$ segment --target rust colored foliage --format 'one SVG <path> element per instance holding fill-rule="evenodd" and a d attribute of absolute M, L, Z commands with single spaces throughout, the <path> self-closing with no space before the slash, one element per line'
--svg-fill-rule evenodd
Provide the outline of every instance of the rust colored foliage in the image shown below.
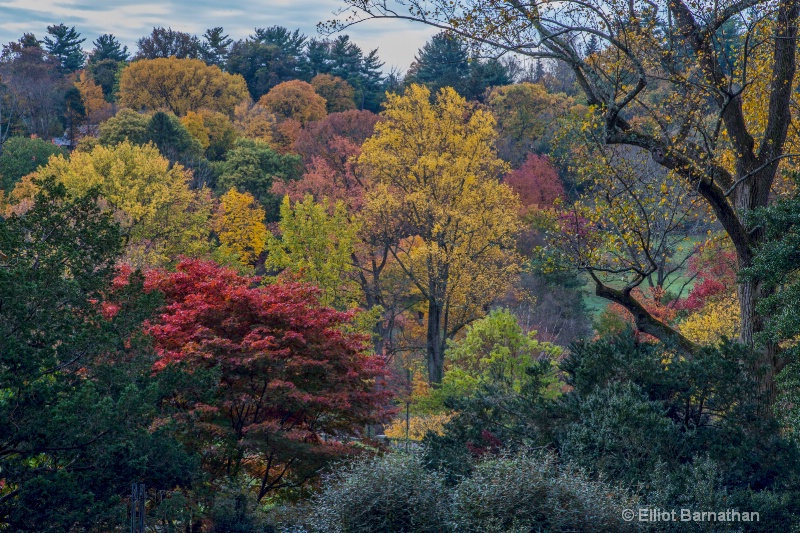
<path fill-rule="evenodd" d="M 556 170 L 552 165 L 547 157 L 534 154 L 529 154 L 520 168 L 506 175 L 503 181 L 518 194 L 524 211 L 534 208 L 545 208 L 552 207 L 556 199 L 563 199 L 565 195 L 563 184 Z"/>
<path fill-rule="evenodd" d="M 326 197 L 333 203 L 342 200 L 350 209 L 359 210 L 363 204 L 364 184 L 355 166 L 355 159 L 360 153 L 360 145 L 371 136 L 379 117 L 371 112 L 352 110 L 329 115 L 323 120 L 309 124 L 300 134 L 294 146 L 295 152 L 302 156 L 306 166 L 306 171 L 302 179 L 290 182 L 276 181 L 273 187 L 273 193 L 280 196 L 288 194 L 293 201 L 301 201 L 306 194 L 310 194 L 320 201 Z"/>
<path fill-rule="evenodd" d="M 322 120 L 309 124 L 296 141 L 294 148 L 295 152 L 302 156 L 306 165 L 315 157 L 332 157 L 331 164 L 339 160 L 335 151 L 331 154 L 330 143 L 337 139 L 342 138 L 357 146 L 361 146 L 367 138 L 373 135 L 375 124 L 380 120 L 379 116 L 369 111 L 348 110 L 343 112 L 330 114 Z"/>
<path fill-rule="evenodd" d="M 266 95 L 262 96 L 258 103 L 274 114 L 281 120 L 291 119 L 296 120 L 303 125 L 324 118 L 327 113 L 325 99 L 317 94 L 311 84 L 298 80 L 292 80 L 279 84 L 271 89 Z"/>
<path fill-rule="evenodd" d="M 217 475 L 235 477 L 244 472 L 260 480 L 258 500 L 274 489 L 299 485 L 316 473 L 326 461 L 349 450 L 339 442 L 340 437 L 357 435 L 364 425 L 383 421 L 389 413 L 385 408 L 389 398 L 382 383 L 385 370 L 383 360 L 367 351 L 367 337 L 347 331 L 353 315 L 317 305 L 318 290 L 310 285 L 277 283 L 267 286 L 256 286 L 257 281 L 211 262 L 184 259 L 173 273 L 161 270 L 148 273 L 147 288 L 162 291 L 167 301 L 163 313 L 146 329 L 155 341 L 158 358 L 156 371 L 181 362 L 191 370 L 217 368 L 219 375 L 214 405 L 193 404 L 189 408 L 199 427 L 205 443 L 206 467 Z"/>

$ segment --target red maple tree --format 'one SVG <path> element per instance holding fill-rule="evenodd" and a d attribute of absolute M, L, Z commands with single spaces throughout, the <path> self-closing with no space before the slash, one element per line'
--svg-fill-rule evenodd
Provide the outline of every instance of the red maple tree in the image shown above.
<path fill-rule="evenodd" d="M 183 259 L 174 272 L 160 270 L 148 272 L 146 288 L 163 292 L 167 304 L 158 318 L 147 325 L 146 331 L 154 340 L 158 358 L 156 372 L 182 362 L 187 370 L 212 369 L 218 373 L 214 402 L 203 404 L 196 402 L 186 407 L 195 423 L 195 433 L 203 442 L 204 465 L 217 476 L 237 477 L 243 473 L 260 480 L 257 496 L 260 501 L 270 490 L 299 485 L 315 474 L 326 461 L 352 449 L 341 442 L 343 437 L 356 436 L 365 425 L 384 421 L 391 412 L 386 408 L 390 399 L 382 380 L 385 373 L 383 360 L 367 351 L 368 337 L 348 330 L 353 315 L 317 305 L 318 289 L 307 285 L 294 283 L 257 286 L 257 279 L 245 277 L 211 262 Z"/>
<path fill-rule="evenodd" d="M 734 251 L 715 241 L 711 240 L 698 246 L 688 263 L 688 275 L 695 276 L 697 280 L 686 298 L 678 302 L 678 307 L 683 310 L 696 311 L 702 309 L 709 301 L 727 293 L 735 286 L 736 280 L 737 263 Z"/>
<path fill-rule="evenodd" d="M 502 180 L 518 194 L 524 211 L 534 208 L 545 208 L 552 207 L 556 199 L 563 199 L 565 195 L 564 187 L 556 170 L 545 155 L 528 154 L 524 163 L 517 169 L 506 175 Z"/>

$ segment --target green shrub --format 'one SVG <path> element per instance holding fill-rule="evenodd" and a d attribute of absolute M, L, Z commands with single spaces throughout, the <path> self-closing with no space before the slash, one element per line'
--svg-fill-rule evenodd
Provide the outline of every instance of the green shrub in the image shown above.
<path fill-rule="evenodd" d="M 323 490 L 312 502 L 312 512 L 307 524 L 309 530 L 328 533 L 371 533 L 376 532 L 409 533 L 437 533 L 449 531 L 447 524 L 449 505 L 449 497 L 440 474 L 425 469 L 419 457 L 409 454 L 389 454 L 384 456 L 357 460 L 342 467 L 323 480 Z"/>
<path fill-rule="evenodd" d="M 582 470 L 559 465 L 553 455 L 531 450 L 524 450 L 514 456 L 503 455 L 478 464 L 471 477 L 464 480 L 454 490 L 451 522 L 455 531 L 467 533 L 502 533 L 543 531 L 554 532 L 600 532 L 604 531 L 615 532 L 633 531 L 637 527 L 622 519 L 622 510 L 638 508 L 637 500 L 621 490 L 601 481 L 591 481 Z"/>

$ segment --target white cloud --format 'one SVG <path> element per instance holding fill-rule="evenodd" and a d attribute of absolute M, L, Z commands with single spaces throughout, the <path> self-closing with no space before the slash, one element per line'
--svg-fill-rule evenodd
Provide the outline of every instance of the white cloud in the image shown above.
<path fill-rule="evenodd" d="M 317 36 L 316 23 L 333 18 L 333 12 L 343 5 L 339 0 L 236 0 L 226 4 L 217 0 L 166 0 L 159 2 L 140 3 L 130 0 L 3 0 L 0 5 L 0 42 L 4 43 L 18 39 L 25 32 L 32 32 L 41 38 L 46 32 L 46 25 L 62 22 L 77 29 L 87 40 L 86 47 L 91 48 L 90 42 L 102 33 L 112 33 L 135 52 L 135 40 L 150 32 L 154 26 L 170 26 L 175 29 L 200 35 L 209 27 L 220 26 L 233 38 L 242 38 L 253 32 L 253 28 L 280 25 L 292 29 L 298 28 L 311 37 Z M 407 70 L 417 51 L 436 30 L 432 28 L 401 21 L 367 21 L 348 29 L 347 33 L 365 52 L 376 48 L 387 69 L 393 65 Z"/>

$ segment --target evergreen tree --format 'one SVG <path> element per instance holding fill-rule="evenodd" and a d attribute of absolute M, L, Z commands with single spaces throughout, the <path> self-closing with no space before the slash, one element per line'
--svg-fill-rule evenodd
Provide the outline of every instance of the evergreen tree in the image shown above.
<path fill-rule="evenodd" d="M 80 90 L 74 85 L 66 90 L 64 97 L 64 108 L 63 123 L 66 134 L 70 140 L 71 144 L 74 146 L 78 130 L 86 117 L 86 110 L 81 95 Z"/>
<path fill-rule="evenodd" d="M 512 80 L 507 67 L 495 59 L 484 61 L 470 57 L 466 44 L 460 37 L 443 32 L 434 36 L 420 50 L 406 77 L 406 84 L 419 83 L 427 86 L 434 95 L 443 87 L 452 87 L 460 94 L 469 100 L 481 100 L 488 87 L 508 85 Z"/>
<path fill-rule="evenodd" d="M 377 55 L 377 48 L 368 53 L 362 60 L 361 77 L 362 78 L 361 97 L 359 108 L 363 110 L 369 110 L 374 112 L 378 112 L 385 96 L 384 81 L 384 77 L 381 70 L 384 65 L 379 59 Z"/>
<path fill-rule="evenodd" d="M 362 50 L 356 45 L 350 41 L 349 36 L 345 35 L 340 35 L 329 44 L 329 52 L 330 74 L 346 79 L 351 78 L 355 74 L 360 73 L 363 56 Z"/>
<path fill-rule="evenodd" d="M 291 31 L 284 27 L 278 26 L 273 26 L 265 29 L 261 28 L 257 29 L 251 39 L 265 45 L 277 47 L 279 62 L 274 66 L 279 70 L 278 74 L 282 81 L 302 78 L 303 64 L 305 59 L 304 54 L 307 38 L 297 30 Z"/>
<path fill-rule="evenodd" d="M 466 81 L 470 75 L 469 59 L 466 45 L 459 37 L 442 32 L 431 38 L 420 50 L 406 76 L 406 84 L 419 83 L 428 86 L 432 94 L 436 94 L 442 87 L 452 87 L 463 96 L 466 91 Z"/>
<path fill-rule="evenodd" d="M 232 188 L 251 194 L 265 209 L 268 223 L 278 221 L 281 198 L 273 193 L 272 188 L 273 182 L 279 180 L 288 182 L 296 180 L 300 177 L 302 166 L 299 155 L 279 154 L 265 143 L 249 139 L 239 139 L 234 148 L 227 153 L 225 161 L 217 165 L 220 174 L 217 184 L 217 193 L 223 193 Z"/>
<path fill-rule="evenodd" d="M 202 147 L 197 140 L 193 138 L 184 125 L 173 115 L 161 111 L 154 113 L 147 126 L 146 139 L 156 145 L 164 156 L 173 161 L 189 158 L 200 157 L 203 151 Z"/>
<path fill-rule="evenodd" d="M 589 38 L 585 46 L 584 55 L 586 57 L 596 54 L 599 50 L 599 42 L 596 35 L 592 34 Z"/>
<path fill-rule="evenodd" d="M 726 21 L 715 33 L 714 48 L 724 71 L 729 76 L 733 73 L 737 59 L 740 55 L 745 44 L 745 39 L 746 29 L 743 22 L 738 18 L 734 17 Z"/>
<path fill-rule="evenodd" d="M 67 72 L 73 72 L 83 67 L 85 60 L 85 52 L 81 49 L 81 45 L 86 39 L 81 39 L 79 34 L 74 27 L 69 28 L 63 24 L 47 26 L 48 37 L 45 37 L 43 41 L 49 54 L 58 60 L 63 70 Z"/>
<path fill-rule="evenodd" d="M 111 34 L 103 34 L 93 41 L 94 48 L 89 57 L 90 61 L 96 63 L 108 59 L 118 62 L 127 60 L 129 55 L 127 46 L 122 46 L 115 36 Z"/>
<path fill-rule="evenodd" d="M 308 43 L 306 49 L 306 75 L 311 79 L 320 74 L 330 74 L 330 66 L 329 41 L 324 39 L 311 39 Z"/>
<path fill-rule="evenodd" d="M 102 213 L 96 191 L 71 197 L 63 186 L 51 179 L 38 183 L 40 190 L 26 214 L 0 218 L 0 341 L 0 382 L 3 388 L 0 404 L 0 468 L 4 479 L 0 508 L 0 520 L 9 531 L 24 532 L 63 531 L 116 531 L 125 523 L 126 515 L 118 496 L 130 490 L 131 480 L 166 488 L 191 485 L 197 465 L 163 429 L 151 431 L 161 392 L 151 373 L 152 351 L 134 332 L 159 302 L 156 293 L 144 294 L 141 276 L 131 276 L 128 289 L 111 289 L 124 238 L 111 213 Z"/>
<path fill-rule="evenodd" d="M 203 36 L 204 40 L 202 44 L 202 55 L 205 62 L 212 65 L 222 66 L 227 59 L 233 40 L 227 35 L 223 33 L 223 27 L 216 27 L 206 30 Z"/>
<path fill-rule="evenodd" d="M 19 41 L 20 45 L 24 48 L 28 48 L 30 47 L 37 48 L 41 48 L 42 41 L 38 40 L 33 33 L 24 33 L 22 37 Z"/>
<path fill-rule="evenodd" d="M 343 79 L 355 89 L 355 100 L 357 108 L 378 112 L 384 96 L 384 77 L 381 70 L 384 64 L 378 57 L 376 49 L 365 55 L 359 46 L 353 43 L 347 35 L 342 35 L 333 40 L 312 40 L 307 44 L 305 65 L 306 75 L 311 78 L 319 74 L 329 74 Z"/>
<path fill-rule="evenodd" d="M 541 59 L 537 59 L 535 67 L 534 82 L 541 82 L 545 75 L 544 67 L 542 63 Z"/>
<path fill-rule="evenodd" d="M 265 44 L 271 44 L 277 46 L 289 56 L 300 57 L 303 53 L 304 48 L 307 40 L 306 36 L 301 34 L 299 30 L 289 31 L 287 28 L 279 26 L 274 26 L 267 28 L 257 28 L 254 34 L 249 38 Z"/>
<path fill-rule="evenodd" d="M 470 75 L 465 85 L 463 96 L 469 100 L 475 100 L 483 102 L 488 88 L 510 85 L 513 81 L 506 66 L 496 59 L 491 59 L 487 61 L 472 60 L 470 63 Z"/>
<path fill-rule="evenodd" d="M 282 27 L 274 26 L 266 29 L 259 28 L 248 38 L 232 44 L 227 60 L 227 69 L 230 73 L 239 74 L 245 79 L 252 98 L 257 100 L 272 88 L 280 83 L 296 79 L 310 79 L 305 73 L 304 63 L 305 59 L 304 51 L 307 38 L 296 30 L 292 32 Z"/>
<path fill-rule="evenodd" d="M 117 61 L 110 58 L 97 61 L 91 59 L 88 63 L 86 68 L 94 81 L 101 87 L 105 99 L 110 102 L 114 101 L 115 91 L 117 88 L 117 78 L 119 71 L 128 64 L 124 61 Z"/>

